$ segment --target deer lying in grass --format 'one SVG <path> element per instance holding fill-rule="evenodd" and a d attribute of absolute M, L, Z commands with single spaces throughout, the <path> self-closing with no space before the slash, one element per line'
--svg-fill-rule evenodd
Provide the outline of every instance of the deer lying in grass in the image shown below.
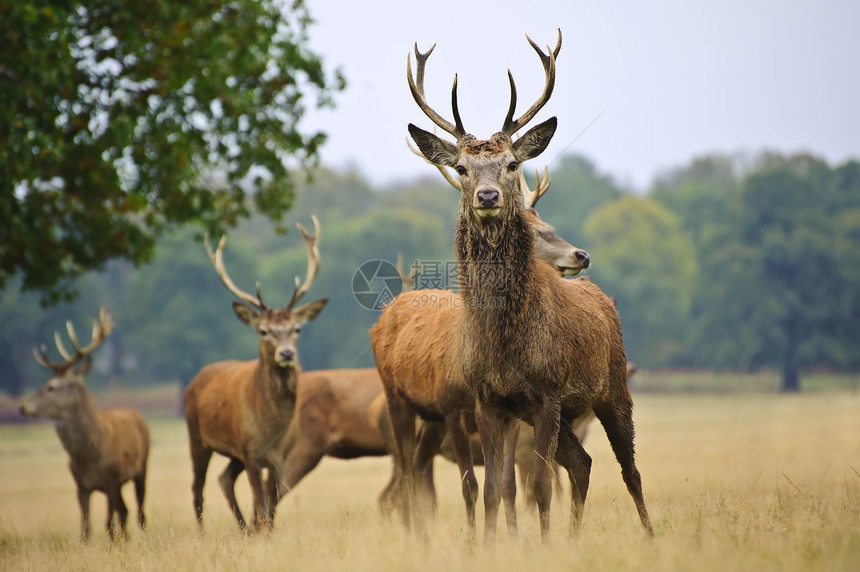
<path fill-rule="evenodd" d="M 473 399 L 460 373 L 456 331 L 462 309 L 462 300 L 457 294 L 444 290 L 419 290 L 402 294 L 389 305 L 371 331 L 371 342 L 384 386 L 397 455 L 393 481 L 397 481 L 404 522 L 408 527 L 411 520 L 410 512 L 418 495 L 415 480 L 418 474 L 422 507 L 420 512 L 429 512 L 435 497 L 432 481 L 432 460 L 439 450 L 443 438 L 447 435 L 462 476 L 462 487 L 470 529 L 474 532 L 475 518 L 474 507 L 477 491 L 468 439 L 474 407 Z M 556 235 L 555 229 L 541 220 L 534 208 L 538 200 L 548 190 L 550 182 L 546 172 L 542 179 L 538 173 L 536 191 L 530 191 L 521 172 L 517 182 L 525 203 L 529 227 L 540 258 L 553 266 L 559 275 L 574 275 L 591 263 L 586 252 L 571 246 Z M 506 504 L 510 527 L 516 527 L 514 502 L 516 489 L 513 477 L 513 456 L 508 467 Z M 422 416 L 423 423 L 416 442 L 415 414 Z M 460 184 L 439 167 L 446 179 L 460 191 Z M 382 495 L 392 490 L 391 482 Z"/>
<path fill-rule="evenodd" d="M 93 491 L 104 492 L 108 499 L 108 514 L 106 527 L 110 538 L 114 540 L 114 513 L 118 516 L 120 530 L 125 538 L 128 511 L 121 495 L 121 487 L 126 481 L 133 480 L 138 504 L 138 522 L 141 529 L 145 529 L 145 517 L 143 506 L 150 439 L 147 425 L 137 412 L 130 409 L 94 410 L 83 380 L 91 366 L 91 355 L 111 333 L 112 321 L 107 312 L 102 308 L 97 319 L 93 320 L 92 341 L 87 347 L 80 348 L 71 322 L 67 322 L 67 329 L 75 354 L 68 353 L 61 340 L 59 334 L 55 334 L 56 347 L 65 361 L 56 363 L 47 358 L 45 348 L 34 350 L 35 361 L 41 366 L 52 371 L 53 375 L 37 394 L 23 401 L 19 410 L 24 416 L 56 419 L 55 427 L 63 446 L 70 458 L 69 466 L 76 484 L 81 513 L 80 536 L 85 543 L 89 537 L 89 511 L 90 497 Z"/>
<path fill-rule="evenodd" d="M 297 386 L 300 369 L 297 353 L 297 341 L 300 327 L 316 318 L 326 303 L 325 299 L 294 307 L 310 288 L 318 271 L 319 253 L 318 249 L 319 223 L 314 216 L 315 235 L 311 236 L 299 224 L 308 252 L 307 278 L 302 285 L 297 277 L 295 293 L 282 309 L 270 309 L 263 303 L 258 283 L 256 297 L 244 292 L 233 283 L 224 267 L 222 257 L 226 237 L 222 237 L 214 254 L 206 239 L 206 249 L 218 275 L 227 289 L 246 304 L 234 301 L 232 307 L 239 320 L 254 329 L 259 338 L 260 358 L 249 361 L 224 361 L 205 366 L 191 382 L 184 393 L 184 410 L 188 429 L 194 476 L 192 488 L 194 506 L 199 526 L 203 526 L 203 489 L 207 470 L 213 451 L 230 458 L 230 462 L 219 478 L 219 484 L 241 529 L 246 530 L 247 526 L 236 501 L 234 483 L 243 470 L 247 470 L 254 503 L 253 529 L 257 531 L 263 526 L 271 528 L 280 470 L 286 451 L 287 429 L 295 411 Z M 263 469 L 269 471 L 264 491 Z"/>
<path fill-rule="evenodd" d="M 542 96 L 518 119 L 513 118 L 516 107 L 516 89 L 510 72 L 511 102 L 502 129 L 488 140 L 479 140 L 465 131 L 458 112 L 455 79 L 452 100 L 455 124 L 444 119 L 426 103 L 423 86 L 424 67 L 432 49 L 423 55 L 416 48 L 417 84 L 408 61 L 408 85 L 421 110 L 438 126 L 456 138 L 456 145 L 409 124 L 409 132 L 421 151 L 432 163 L 455 168 L 463 189 L 454 243 L 463 300 L 462 316 L 448 331 L 460 343 L 459 361 L 468 387 L 476 402 L 475 413 L 486 462 L 484 497 L 486 542 L 494 538 L 506 471 L 503 462 L 504 444 L 515 431 L 517 417 L 533 425 L 538 465 L 534 483 L 543 539 L 548 540 L 552 491 L 549 463 L 539 461 L 555 458 L 567 471 L 572 487 L 570 530 L 578 533 L 588 485 L 591 460 L 572 431 L 573 421 L 591 408 L 605 429 L 644 528 L 653 535 L 634 458 L 632 400 L 625 380 L 626 362 L 619 317 L 610 299 L 588 280 L 561 281 L 553 269 L 536 258 L 527 220 L 519 203 L 517 181 L 521 163 L 542 153 L 557 128 L 555 117 L 533 128 L 514 142 L 511 137 L 530 122 L 550 98 L 555 81 L 555 61 L 561 46 L 561 32 L 556 48 L 546 55 L 529 39 L 542 62 L 546 78 Z M 389 403 L 397 412 L 396 393 L 391 391 Z"/>

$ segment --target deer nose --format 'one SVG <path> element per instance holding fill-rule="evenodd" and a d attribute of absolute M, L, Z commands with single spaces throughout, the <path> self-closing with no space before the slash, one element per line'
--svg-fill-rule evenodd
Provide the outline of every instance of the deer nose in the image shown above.
<path fill-rule="evenodd" d="M 281 359 L 285 362 L 291 362 L 295 357 L 295 351 L 291 349 L 285 349 L 280 352 Z"/>
<path fill-rule="evenodd" d="M 577 250 L 575 254 L 575 258 L 581 264 L 583 268 L 588 268 L 590 265 L 590 256 L 587 252 L 583 250 Z"/>
<path fill-rule="evenodd" d="M 499 191 L 494 189 L 483 189 L 476 192 L 480 208 L 492 208 L 496 207 L 499 199 Z"/>

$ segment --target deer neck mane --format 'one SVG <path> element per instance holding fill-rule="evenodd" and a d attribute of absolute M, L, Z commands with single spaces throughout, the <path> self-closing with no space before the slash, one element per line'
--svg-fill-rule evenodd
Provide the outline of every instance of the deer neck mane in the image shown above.
<path fill-rule="evenodd" d="M 522 211 L 517 204 L 507 216 L 501 216 L 488 220 L 479 219 L 467 209 L 461 210 L 455 237 L 455 247 L 461 284 L 460 289 L 468 319 L 477 320 L 494 333 L 516 332 L 525 319 L 528 309 L 529 293 L 532 289 L 534 257 L 533 234 Z"/>
<path fill-rule="evenodd" d="M 75 408 L 56 421 L 55 428 L 63 446 L 70 456 L 77 459 L 95 457 L 100 453 L 97 444 L 100 439 L 101 431 L 97 420 L 96 413 L 88 394 L 84 388 L 80 387 L 77 391 L 80 393 Z"/>
<path fill-rule="evenodd" d="M 282 367 L 270 360 L 261 359 L 255 373 L 256 382 L 261 389 L 261 394 L 269 397 L 280 402 L 287 401 L 295 402 L 296 398 L 298 378 L 300 367 L 298 364 L 287 367 Z"/>

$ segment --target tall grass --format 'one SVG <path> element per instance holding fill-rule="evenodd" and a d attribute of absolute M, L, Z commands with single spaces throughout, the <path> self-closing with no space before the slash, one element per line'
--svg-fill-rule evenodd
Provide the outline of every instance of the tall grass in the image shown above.
<path fill-rule="evenodd" d="M 469 545 L 455 465 L 437 459 L 438 516 L 425 538 L 417 538 L 379 516 L 375 499 L 389 476 L 390 459 L 326 460 L 279 505 L 274 532 L 247 537 L 239 533 L 216 482 L 225 459 L 214 457 L 205 491 L 205 534 L 198 535 L 191 502 L 191 472 L 184 425 L 180 420 L 151 420 L 153 441 L 146 507 L 150 529 L 144 534 L 130 523 L 129 541 L 111 546 L 103 529 L 106 500 L 97 493 L 92 501 L 92 536 L 88 546 L 77 541 L 79 511 L 64 454 L 50 424 L 0 427 L 0 561 L 3 569 L 232 570 L 236 569 L 363 570 L 491 569 L 495 571 L 578 568 L 590 570 L 859 570 L 860 561 L 860 396 L 851 391 L 782 396 L 756 393 L 717 395 L 647 393 L 635 395 L 639 467 L 657 536 L 652 542 L 645 537 L 609 446 L 598 424 L 592 427 L 586 448 L 595 461 L 581 537 L 567 539 L 568 495 L 554 499 L 552 540 L 547 546 L 540 543 L 537 516 L 520 507 L 520 534 L 511 539 L 501 530 L 496 546 Z M 250 511 L 250 491 L 244 476 L 236 483 L 241 506 Z M 127 504 L 134 515 L 133 491 L 129 485 L 124 491 Z"/>

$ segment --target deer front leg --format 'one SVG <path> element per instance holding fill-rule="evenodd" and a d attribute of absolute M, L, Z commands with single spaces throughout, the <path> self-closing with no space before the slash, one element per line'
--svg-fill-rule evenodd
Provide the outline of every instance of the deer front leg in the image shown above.
<path fill-rule="evenodd" d="M 487 403 L 477 401 L 475 416 L 485 458 L 485 478 L 484 493 L 485 525 L 484 540 L 486 545 L 494 542 L 495 538 L 499 506 L 501 500 L 504 477 L 504 440 L 508 424 L 512 422 L 510 416 L 502 410 Z"/>
<path fill-rule="evenodd" d="M 89 538 L 90 531 L 89 522 L 89 508 L 91 491 L 82 487 L 79 483 L 78 485 L 77 495 L 81 512 L 80 533 L 80 538 L 82 542 L 87 543 Z"/>
<path fill-rule="evenodd" d="M 516 510 L 516 491 L 515 456 L 521 423 L 514 421 L 510 425 L 505 437 L 504 466 L 503 499 L 505 508 L 506 522 L 508 530 L 511 535 L 516 535 L 518 528 Z"/>
<path fill-rule="evenodd" d="M 109 487 L 107 492 L 108 500 L 108 516 L 106 528 L 112 541 L 116 539 L 113 524 L 114 514 L 118 515 L 119 527 L 119 536 L 122 540 L 126 538 L 126 527 L 128 511 L 121 494 L 121 486 L 118 482 Z"/>
<path fill-rule="evenodd" d="M 267 519 L 268 515 L 266 494 L 263 487 L 262 472 L 262 467 L 257 463 L 246 465 L 247 474 L 252 491 L 254 510 L 254 531 L 259 532 L 264 525 L 270 530 L 272 527 L 272 522 Z"/>

